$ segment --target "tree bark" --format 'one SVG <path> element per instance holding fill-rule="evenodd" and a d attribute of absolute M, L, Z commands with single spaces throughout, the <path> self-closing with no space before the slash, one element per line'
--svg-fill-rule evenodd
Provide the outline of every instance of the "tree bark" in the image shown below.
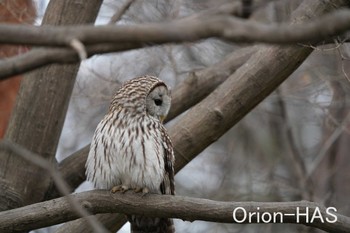
<path fill-rule="evenodd" d="M 26 76 L 21 84 L 20 90 L 16 101 L 16 105 L 6 133 L 5 138 L 19 144 L 49 160 L 55 163 L 55 153 L 66 113 L 71 93 L 75 82 L 75 78 L 79 67 L 79 63 L 74 65 L 51 65 L 31 73 Z M 0 157 L 0 210 L 5 210 L 37 202 L 45 199 L 45 194 L 51 182 L 51 178 L 31 163 L 26 161 L 11 153 L 4 152 Z M 68 0 L 52 0 L 49 4 L 43 20 L 43 24 L 50 25 L 70 25 L 94 22 L 102 2 L 101 0 L 88 1 Z"/>

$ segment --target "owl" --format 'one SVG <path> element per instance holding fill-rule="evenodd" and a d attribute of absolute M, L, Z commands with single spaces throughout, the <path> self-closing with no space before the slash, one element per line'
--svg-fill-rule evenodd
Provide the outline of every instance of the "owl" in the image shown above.
<path fill-rule="evenodd" d="M 169 111 L 171 103 L 170 91 L 165 83 L 156 77 L 150 76 L 142 76 L 126 82 L 113 97 L 108 112 L 96 128 L 92 141 L 86 164 L 86 172 L 87 180 L 92 182 L 96 188 L 107 189 L 111 189 L 113 193 L 119 191 L 124 192 L 130 189 L 137 192 L 175 195 L 174 178 L 174 154 L 172 144 L 165 128 L 162 123 Z M 175 232 L 172 219 L 158 218 L 154 218 L 138 215 L 127 216 L 131 226 L 131 232 L 137 233 L 148 232 Z"/>

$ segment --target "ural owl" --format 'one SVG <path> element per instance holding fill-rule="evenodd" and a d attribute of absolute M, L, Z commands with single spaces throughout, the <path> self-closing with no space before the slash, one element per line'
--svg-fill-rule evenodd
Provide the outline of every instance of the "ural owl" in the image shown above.
<path fill-rule="evenodd" d="M 87 180 L 93 182 L 96 188 L 108 189 L 112 189 L 112 192 L 132 189 L 137 192 L 164 194 L 169 194 L 174 195 L 174 154 L 172 144 L 165 128 L 162 123 L 170 108 L 171 102 L 170 93 L 166 84 L 158 78 L 151 76 L 143 76 L 131 80 L 125 83 L 114 96 L 110 105 L 109 111 L 98 125 L 94 134 L 89 153 L 86 165 L 86 170 Z M 171 219 L 158 218 L 154 218 L 138 215 L 127 216 L 131 224 L 131 232 L 174 232 L 174 227 Z"/>

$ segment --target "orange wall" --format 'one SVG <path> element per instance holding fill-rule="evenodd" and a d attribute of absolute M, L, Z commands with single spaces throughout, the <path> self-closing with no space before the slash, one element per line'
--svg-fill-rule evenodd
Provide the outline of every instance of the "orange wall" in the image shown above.
<path fill-rule="evenodd" d="M 33 24 L 36 16 L 36 12 L 34 4 L 31 0 L 2 0 L 0 3 L 0 22 L 23 24 Z M 12 110 L 14 105 L 16 96 L 19 89 L 20 81 L 22 76 L 17 76 L 0 82 L 0 138 L 2 138 L 5 132 L 10 116 Z M 6 57 L 11 57 L 24 52 L 28 50 L 28 48 L 18 46 L 0 45 L 0 59 Z"/>

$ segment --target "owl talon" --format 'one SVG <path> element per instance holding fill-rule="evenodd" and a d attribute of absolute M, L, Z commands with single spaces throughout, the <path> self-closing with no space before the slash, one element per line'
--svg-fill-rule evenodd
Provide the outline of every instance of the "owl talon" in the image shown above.
<path fill-rule="evenodd" d="M 135 193 L 139 193 L 142 192 L 142 196 L 145 196 L 148 192 L 149 194 L 149 189 L 146 187 L 140 188 L 142 187 L 137 187 L 139 188 L 135 188 L 134 191 Z"/>
<path fill-rule="evenodd" d="M 147 194 L 148 192 L 149 194 L 149 189 L 146 187 L 145 186 L 142 190 L 143 195 Z"/>
<path fill-rule="evenodd" d="M 115 193 L 121 191 L 123 193 L 124 193 L 129 190 L 129 187 L 124 185 L 117 185 L 119 186 L 114 186 L 111 190 L 112 193 Z"/>
<path fill-rule="evenodd" d="M 135 193 L 139 193 L 142 192 L 143 189 L 139 187 L 137 188 L 135 188 L 134 191 Z"/>

